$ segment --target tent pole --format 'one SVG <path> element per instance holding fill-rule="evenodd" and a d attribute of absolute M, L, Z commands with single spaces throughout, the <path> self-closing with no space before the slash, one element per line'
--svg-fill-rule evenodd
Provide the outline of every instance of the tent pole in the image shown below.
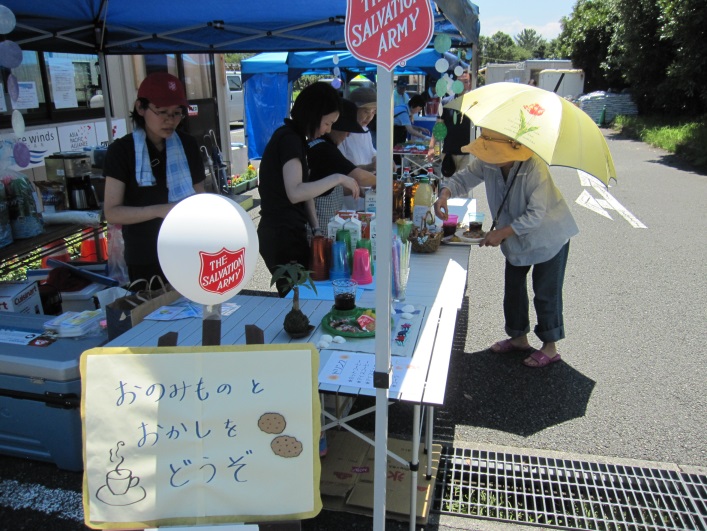
<path fill-rule="evenodd" d="M 376 259 L 375 268 L 378 285 L 375 298 L 377 322 L 390 323 L 391 305 L 392 219 L 392 177 L 393 127 L 392 119 L 393 99 L 393 73 L 378 65 L 377 70 L 377 101 L 378 105 L 376 170 L 377 176 L 376 213 Z M 387 463 L 388 422 L 388 402 L 391 361 L 391 331 L 389 326 L 379 326 L 376 332 L 375 341 L 375 362 L 374 385 L 376 389 L 374 498 L 373 530 L 378 531 L 385 530 Z"/>
<path fill-rule="evenodd" d="M 98 52 L 98 61 L 100 74 L 101 78 L 100 83 L 101 89 L 103 96 L 104 108 L 107 131 L 108 144 L 110 145 L 113 140 L 112 115 L 112 104 L 110 95 L 108 91 L 107 82 L 107 71 L 105 58 L 105 54 L 102 52 Z"/>

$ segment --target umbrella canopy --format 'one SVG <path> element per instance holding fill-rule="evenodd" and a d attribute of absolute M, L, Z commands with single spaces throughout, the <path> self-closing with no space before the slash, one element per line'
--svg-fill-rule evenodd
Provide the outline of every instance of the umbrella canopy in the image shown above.
<path fill-rule="evenodd" d="M 503 134 L 526 146 L 550 165 L 570 167 L 582 170 L 592 175 L 608 186 L 610 178 L 616 180 L 616 170 L 606 141 L 600 129 L 584 111 L 565 99 L 552 92 L 532 86 L 506 82 L 487 85 L 469 92 L 447 104 L 445 108 L 457 110 L 469 116 L 475 126 L 486 128 Z"/>

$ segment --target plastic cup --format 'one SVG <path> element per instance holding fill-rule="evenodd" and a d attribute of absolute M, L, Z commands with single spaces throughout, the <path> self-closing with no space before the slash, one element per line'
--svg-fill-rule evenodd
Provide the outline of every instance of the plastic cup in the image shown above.
<path fill-rule="evenodd" d="M 311 276 L 313 280 L 327 280 L 329 277 L 329 262 L 328 258 L 330 254 L 328 242 L 331 240 L 323 236 L 316 236 L 312 239 L 311 246 L 310 266 L 312 270 Z"/>
<path fill-rule="evenodd" d="M 329 277 L 333 280 L 340 279 L 348 279 L 350 276 L 350 272 L 347 255 L 346 242 L 342 241 L 336 241 L 332 243 L 332 249 L 331 264 L 329 273 Z"/>
<path fill-rule="evenodd" d="M 392 271 L 391 287 L 392 293 L 392 297 L 395 302 L 400 302 L 405 300 L 407 283 L 409 274 L 409 268 L 405 268 L 398 271 Z"/>
<path fill-rule="evenodd" d="M 360 285 L 370 284 L 372 281 L 372 277 L 370 265 L 370 258 L 369 251 L 364 248 L 358 248 L 354 250 L 353 267 L 351 278 L 357 282 Z"/>
<path fill-rule="evenodd" d="M 363 238 L 358 240 L 356 247 L 359 248 L 367 249 L 369 254 L 370 262 L 370 269 L 372 276 L 375 271 L 375 267 L 372 252 L 372 246 L 371 239 Z"/>
<path fill-rule="evenodd" d="M 349 271 L 351 271 L 353 260 L 353 252 L 351 240 L 351 232 L 345 229 L 339 229 L 336 234 L 336 241 L 342 241 L 346 243 L 346 250 L 348 263 L 349 267 Z"/>
<path fill-rule="evenodd" d="M 332 281 L 334 296 L 334 306 L 336 310 L 342 311 L 346 311 L 355 309 L 356 295 L 358 284 L 355 280 L 349 279 L 340 279 Z"/>
<path fill-rule="evenodd" d="M 444 236 L 450 236 L 455 234 L 457 227 L 458 219 L 458 215 L 449 214 L 447 220 L 443 224 L 443 232 Z"/>

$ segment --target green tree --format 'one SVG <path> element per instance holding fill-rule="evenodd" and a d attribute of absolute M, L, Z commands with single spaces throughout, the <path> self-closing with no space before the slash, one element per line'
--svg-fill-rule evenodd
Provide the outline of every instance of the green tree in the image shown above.
<path fill-rule="evenodd" d="M 241 60 L 254 56 L 256 54 L 250 53 L 225 53 L 224 57 L 227 69 L 241 71 Z"/>
<path fill-rule="evenodd" d="M 547 41 L 535 30 L 526 28 L 516 35 L 514 39 L 517 46 L 524 49 L 530 53 L 532 58 L 544 58 L 546 53 Z"/>
<path fill-rule="evenodd" d="M 502 32 L 497 32 L 491 37 L 481 36 L 479 42 L 479 48 L 481 52 L 480 63 L 482 66 L 488 63 L 494 63 L 517 62 L 531 58 L 532 54 L 527 50 L 515 44 L 510 35 Z"/>
<path fill-rule="evenodd" d="M 661 28 L 660 37 L 671 41 L 673 45 L 673 53 L 667 69 L 666 75 L 672 86 L 678 87 L 689 103 L 691 112 L 700 113 L 707 112 L 707 34 L 705 30 L 707 26 L 707 11 L 703 0 L 657 0 L 661 10 Z"/>
<path fill-rule="evenodd" d="M 624 88 L 625 84 L 619 72 L 607 63 L 607 58 L 614 33 L 617 16 L 613 6 L 613 0 L 578 0 L 570 17 L 565 17 L 561 20 L 562 30 L 557 39 L 554 53 L 562 57 L 570 58 L 574 66 L 583 70 L 585 74 L 585 92 L 590 92 L 598 90 L 606 90 L 611 87 L 617 89 Z"/>

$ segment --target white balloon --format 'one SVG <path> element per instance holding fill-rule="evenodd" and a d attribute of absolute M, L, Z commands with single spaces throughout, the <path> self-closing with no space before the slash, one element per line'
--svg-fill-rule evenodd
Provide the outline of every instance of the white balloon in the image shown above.
<path fill-rule="evenodd" d="M 16 25 L 16 18 L 14 14 L 10 9 L 3 5 L 0 5 L 0 34 L 5 35 L 11 33 L 15 29 Z"/>
<path fill-rule="evenodd" d="M 438 59 L 435 64 L 435 70 L 440 73 L 445 73 L 449 68 L 449 63 L 447 59 L 442 57 L 442 58 Z"/>
<path fill-rule="evenodd" d="M 16 136 L 20 137 L 24 134 L 25 130 L 25 124 L 24 119 L 22 114 L 19 110 L 15 109 L 12 114 L 11 122 L 12 124 L 12 128 Z"/>
<path fill-rule="evenodd" d="M 246 286 L 255 272 L 259 254 L 259 243 L 255 226 L 247 212 L 234 201 L 226 197 L 214 194 L 196 194 L 178 203 L 164 219 L 158 238 L 158 255 L 160 264 L 170 284 L 184 296 L 195 302 L 207 305 L 220 304 L 230 299 Z"/>

